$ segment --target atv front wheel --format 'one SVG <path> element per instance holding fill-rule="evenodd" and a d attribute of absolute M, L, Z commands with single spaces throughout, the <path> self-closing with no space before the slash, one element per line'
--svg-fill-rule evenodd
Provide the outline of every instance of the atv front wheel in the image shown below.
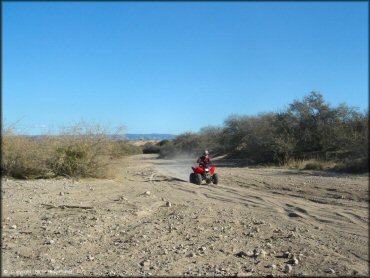
<path fill-rule="evenodd" d="M 213 184 L 218 184 L 219 181 L 218 174 L 216 173 L 212 176 Z"/>
<path fill-rule="evenodd" d="M 195 177 L 195 183 L 198 185 L 200 185 L 202 181 L 202 176 L 200 174 L 196 174 Z"/>
<path fill-rule="evenodd" d="M 196 178 L 196 174 L 195 173 L 191 173 L 189 179 L 190 183 L 197 183 L 195 182 Z"/>

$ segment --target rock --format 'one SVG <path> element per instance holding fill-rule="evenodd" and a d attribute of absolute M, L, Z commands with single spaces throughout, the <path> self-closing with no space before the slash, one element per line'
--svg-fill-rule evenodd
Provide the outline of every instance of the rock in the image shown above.
<path fill-rule="evenodd" d="M 296 238 L 296 236 L 294 232 L 293 231 L 289 233 L 288 238 Z"/>
<path fill-rule="evenodd" d="M 148 270 L 150 266 L 151 262 L 150 260 L 145 260 L 141 262 L 140 265 L 146 270 Z"/>
<path fill-rule="evenodd" d="M 151 195 L 151 192 L 149 191 L 147 191 L 143 194 L 147 196 Z"/>
<path fill-rule="evenodd" d="M 330 268 L 329 267 L 326 271 L 327 273 L 334 274 L 336 273 L 334 269 Z"/>
<path fill-rule="evenodd" d="M 87 257 L 88 262 L 89 261 L 93 261 L 95 258 L 93 256 L 89 255 Z"/>
<path fill-rule="evenodd" d="M 266 267 L 270 268 L 275 269 L 278 267 L 274 264 L 271 264 Z"/>
<path fill-rule="evenodd" d="M 10 228 L 11 229 L 17 229 L 17 226 L 16 225 L 12 225 Z"/>
<path fill-rule="evenodd" d="M 167 201 L 166 203 L 166 207 L 171 207 L 172 206 L 171 202 Z"/>
<path fill-rule="evenodd" d="M 289 258 L 291 255 L 291 253 L 287 251 L 283 253 L 282 257 L 285 258 Z"/>
<path fill-rule="evenodd" d="M 244 257 L 248 256 L 247 253 L 243 252 L 245 251 L 241 251 L 237 253 L 236 252 L 235 256 L 240 257 Z"/>
<path fill-rule="evenodd" d="M 199 250 L 203 252 L 206 250 L 206 247 L 202 246 L 204 247 L 200 247 Z"/>
<path fill-rule="evenodd" d="M 253 255 L 256 257 L 260 256 L 261 250 L 262 249 L 256 248 L 253 250 Z"/>
<path fill-rule="evenodd" d="M 253 232 L 257 233 L 261 231 L 260 230 L 258 227 L 254 227 Z"/>
<path fill-rule="evenodd" d="M 188 257 L 196 257 L 196 254 L 192 252 L 192 253 L 189 254 Z"/>
<path fill-rule="evenodd" d="M 290 273 L 292 270 L 292 266 L 290 264 L 286 264 L 285 267 L 284 272 L 286 273 Z"/>
<path fill-rule="evenodd" d="M 259 258 L 265 258 L 267 254 L 266 251 L 265 251 L 262 249 L 261 249 L 258 255 Z"/>
<path fill-rule="evenodd" d="M 298 265 L 299 264 L 299 260 L 297 258 L 293 257 L 288 263 L 294 265 Z"/>
<path fill-rule="evenodd" d="M 247 251 L 246 253 L 248 257 L 253 257 L 254 256 L 254 252 L 250 250 L 251 251 Z"/>
<path fill-rule="evenodd" d="M 63 192 L 59 192 L 59 195 L 62 196 L 65 194 Z"/>
<path fill-rule="evenodd" d="M 266 246 L 267 248 L 272 249 L 272 244 L 271 243 L 267 243 Z"/>
<path fill-rule="evenodd" d="M 45 244 L 50 245 L 54 244 L 56 242 L 54 240 L 50 239 L 51 240 L 47 240 L 45 243 Z"/>
<path fill-rule="evenodd" d="M 303 217 L 299 214 L 294 212 L 291 212 L 287 214 L 289 215 L 287 216 L 292 217 L 298 217 L 302 218 Z"/>

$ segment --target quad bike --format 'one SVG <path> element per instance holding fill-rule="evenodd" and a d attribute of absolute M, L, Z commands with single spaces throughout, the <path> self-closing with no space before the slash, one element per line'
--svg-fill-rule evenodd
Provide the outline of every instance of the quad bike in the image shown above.
<path fill-rule="evenodd" d="M 200 164 L 198 167 L 191 167 L 193 171 L 194 172 L 190 174 L 190 183 L 193 183 L 199 185 L 201 184 L 203 180 L 205 180 L 207 184 L 213 183 L 214 184 L 218 184 L 219 179 L 218 178 L 218 174 L 214 173 L 216 169 L 214 166 L 210 168 L 207 164 L 206 166 Z"/>

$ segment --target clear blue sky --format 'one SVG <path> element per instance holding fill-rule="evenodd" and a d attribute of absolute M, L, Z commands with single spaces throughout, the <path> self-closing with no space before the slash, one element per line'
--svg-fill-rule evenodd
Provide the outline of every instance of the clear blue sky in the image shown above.
<path fill-rule="evenodd" d="M 295 99 L 301 99 L 313 90 L 320 91 L 333 107 L 343 102 L 363 110 L 368 109 L 368 2 L 232 2 L 153 2 L 107 2 L 30 2 L 4 2 L 3 7 L 3 65 L 2 111 L 4 124 L 20 120 L 19 127 L 25 133 L 36 134 L 54 131 L 59 128 L 83 120 L 113 126 L 125 124 L 127 133 L 167 133 L 178 134 L 189 131 L 196 132 L 201 128 L 210 125 L 221 125 L 230 114 L 253 115 L 263 112 L 275 112 L 283 109 Z"/>

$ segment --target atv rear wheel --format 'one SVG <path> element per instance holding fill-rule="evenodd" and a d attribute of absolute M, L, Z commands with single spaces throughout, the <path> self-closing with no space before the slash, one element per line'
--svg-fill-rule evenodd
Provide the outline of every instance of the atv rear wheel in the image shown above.
<path fill-rule="evenodd" d="M 196 174 L 195 173 L 191 173 L 189 179 L 190 183 L 197 183 L 195 182 L 196 178 Z"/>
<path fill-rule="evenodd" d="M 195 183 L 198 185 L 200 185 L 202 181 L 202 176 L 200 174 L 196 174 L 195 177 Z"/>
<path fill-rule="evenodd" d="M 219 180 L 218 175 L 216 172 L 212 177 L 213 184 L 218 184 Z"/>

